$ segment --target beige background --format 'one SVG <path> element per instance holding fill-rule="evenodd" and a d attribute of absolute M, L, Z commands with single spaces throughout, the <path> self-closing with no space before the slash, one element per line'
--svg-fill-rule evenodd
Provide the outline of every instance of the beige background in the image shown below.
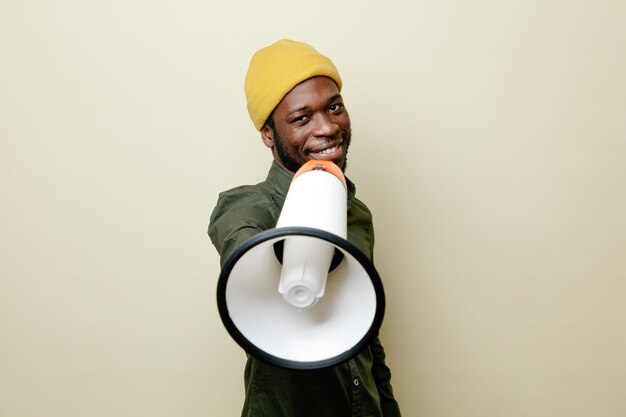
<path fill-rule="evenodd" d="M 236 416 L 241 408 L 243 354 L 220 325 L 214 298 L 219 262 L 206 234 L 207 221 L 219 190 L 264 179 L 271 159 L 246 115 L 242 84 L 249 58 L 256 49 L 283 37 L 307 41 L 334 59 L 345 80 L 344 95 L 352 117 L 354 138 L 348 174 L 374 213 L 377 230 L 377 266 L 386 283 L 389 305 L 382 333 L 394 375 L 395 390 L 406 417 L 621 417 L 626 415 L 626 75 L 626 4 L 622 1 L 348 1 L 286 2 L 0 0 L 0 417 Z"/>

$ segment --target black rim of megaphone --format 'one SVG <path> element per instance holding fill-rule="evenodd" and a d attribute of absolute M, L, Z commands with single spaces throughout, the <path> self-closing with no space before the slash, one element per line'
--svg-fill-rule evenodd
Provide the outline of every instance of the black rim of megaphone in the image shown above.
<path fill-rule="evenodd" d="M 359 354 L 377 335 L 383 320 L 385 304 L 384 288 L 379 275 L 372 262 L 354 245 L 348 241 L 336 235 L 323 230 L 305 227 L 282 227 L 263 231 L 244 242 L 227 260 L 222 269 L 219 277 L 217 289 L 217 305 L 223 324 L 233 339 L 247 352 L 258 359 L 270 364 L 284 368 L 300 370 L 322 369 L 344 363 Z M 308 236 L 325 240 L 344 250 L 357 260 L 366 271 L 372 282 L 376 296 L 376 312 L 370 328 L 360 341 L 348 350 L 331 358 L 317 361 L 294 361 L 275 356 L 258 348 L 241 333 L 230 317 L 226 300 L 226 291 L 228 279 L 232 270 L 238 261 L 248 250 L 261 243 L 279 237 L 284 238 L 289 236 Z"/>

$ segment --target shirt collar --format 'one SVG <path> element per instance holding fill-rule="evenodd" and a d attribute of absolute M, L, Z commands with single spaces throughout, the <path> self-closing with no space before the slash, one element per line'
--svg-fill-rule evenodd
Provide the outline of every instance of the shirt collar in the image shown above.
<path fill-rule="evenodd" d="M 284 198 L 286 195 L 293 176 L 284 170 L 273 161 L 270 169 L 268 173 L 266 181 L 275 192 Z M 347 206 L 349 209 L 356 194 L 356 186 L 346 176 L 347 192 Z"/>

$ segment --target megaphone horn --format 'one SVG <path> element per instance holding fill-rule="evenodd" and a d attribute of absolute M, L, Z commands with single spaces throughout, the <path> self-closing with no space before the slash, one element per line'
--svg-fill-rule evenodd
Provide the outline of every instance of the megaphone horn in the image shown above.
<path fill-rule="evenodd" d="M 385 301 L 382 283 L 374 265 L 358 248 L 347 240 L 347 203 L 346 181 L 340 169 L 330 161 L 310 161 L 297 172 L 292 181 L 275 228 L 261 232 L 245 242 L 227 259 L 220 274 L 217 291 L 218 307 L 224 325 L 235 341 L 250 354 L 270 364 L 292 369 L 317 369 L 336 365 L 352 358 L 362 351 L 377 333 L 382 322 Z"/>

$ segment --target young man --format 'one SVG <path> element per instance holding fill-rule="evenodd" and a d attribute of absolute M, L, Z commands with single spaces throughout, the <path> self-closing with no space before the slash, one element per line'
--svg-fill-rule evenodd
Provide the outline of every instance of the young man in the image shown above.
<path fill-rule="evenodd" d="M 241 244 L 259 232 L 275 227 L 293 175 L 308 160 L 329 160 L 345 171 L 351 136 L 350 119 L 340 94 L 342 81 L 336 68 L 330 60 L 305 43 L 288 40 L 281 40 L 257 52 L 252 58 L 245 82 L 245 90 L 250 117 L 263 142 L 272 152 L 273 162 L 266 180 L 254 186 L 241 186 L 222 193 L 210 218 L 209 235 L 220 255 L 222 265 Z M 377 338 L 353 360 L 334 367 L 318 370 L 291 370 L 275 367 L 248 355 L 245 373 L 245 400 L 242 416 L 266 417 L 345 417 L 349 416 L 386 417 L 400 416 L 400 412 L 392 391 L 390 370 L 386 365 L 383 347 Z M 371 213 L 365 205 L 355 197 L 355 185 L 346 178 L 348 186 L 348 239 L 372 260 L 373 254 L 374 236 Z"/>

